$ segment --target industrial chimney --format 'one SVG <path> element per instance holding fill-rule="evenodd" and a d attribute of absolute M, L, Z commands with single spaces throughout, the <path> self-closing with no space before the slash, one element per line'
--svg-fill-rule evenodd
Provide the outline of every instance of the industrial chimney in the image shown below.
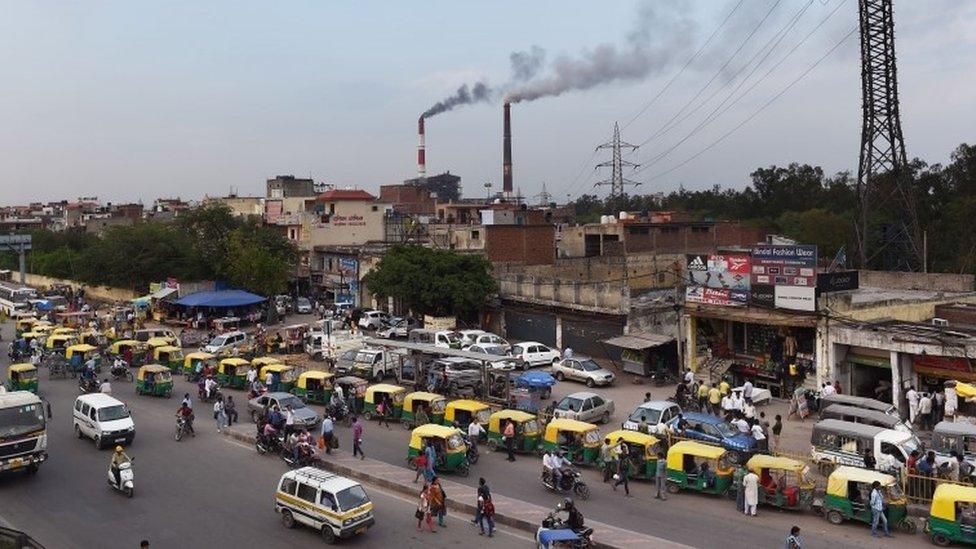
<path fill-rule="evenodd" d="M 417 155 L 418 171 L 418 178 L 423 179 L 426 177 L 425 146 L 425 121 L 424 117 L 420 117 L 418 121 L 418 133 L 419 139 Z"/>
<path fill-rule="evenodd" d="M 503 108 L 504 115 L 503 120 L 503 192 L 504 196 L 511 196 L 513 189 L 512 164 L 511 124 L 510 103 L 505 102 Z"/>

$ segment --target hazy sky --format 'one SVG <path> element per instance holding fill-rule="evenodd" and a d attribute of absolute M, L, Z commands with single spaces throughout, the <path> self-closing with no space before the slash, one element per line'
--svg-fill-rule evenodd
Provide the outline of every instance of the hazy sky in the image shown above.
<path fill-rule="evenodd" d="M 633 178 L 643 182 L 640 193 L 720 185 L 743 186 L 755 167 L 797 161 L 822 165 L 828 172 L 856 169 L 860 128 L 860 89 L 857 33 L 840 42 L 857 24 L 857 0 L 745 0 L 699 57 L 671 81 L 739 0 L 690 0 L 675 11 L 675 0 L 609 2 L 565 0 L 467 2 L 287 1 L 0 1 L 0 65 L 5 69 L 0 94 L 1 204 L 95 195 L 113 201 L 226 194 L 232 186 L 241 194 L 263 194 L 265 178 L 287 173 L 370 190 L 415 175 L 417 115 L 464 83 L 485 80 L 495 88 L 511 81 L 509 54 L 540 46 L 547 54 L 535 81 L 552 82 L 553 67 L 587 82 L 588 88 L 513 106 L 515 184 L 527 195 L 537 194 L 543 181 L 559 201 L 593 190 L 594 164 L 606 158 L 591 154 L 620 121 L 625 141 L 645 144 L 631 159 L 648 166 Z M 959 142 L 972 142 L 976 108 L 976 3 L 950 0 L 894 0 L 902 118 L 909 156 L 942 163 Z M 427 121 L 428 173 L 449 170 L 463 177 L 465 196 L 482 196 L 486 180 L 501 186 L 501 105 L 497 101 L 460 107 Z M 835 51 L 767 109 L 706 152 L 698 154 L 777 95 L 839 42 Z M 630 78 L 602 84 L 582 59 L 597 59 Z M 839 4 L 839 9 L 801 45 L 794 47 Z M 669 81 L 671 85 L 639 118 L 633 119 Z"/>

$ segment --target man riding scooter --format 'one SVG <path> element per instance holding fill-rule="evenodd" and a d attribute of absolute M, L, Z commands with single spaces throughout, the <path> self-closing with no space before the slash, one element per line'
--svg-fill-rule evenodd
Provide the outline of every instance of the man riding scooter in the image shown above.
<path fill-rule="evenodd" d="M 115 485 L 117 488 L 121 488 L 121 477 L 120 468 L 123 464 L 131 462 L 131 458 L 125 453 L 122 446 L 116 446 L 115 451 L 111 458 L 110 467 L 115 480 Z"/>

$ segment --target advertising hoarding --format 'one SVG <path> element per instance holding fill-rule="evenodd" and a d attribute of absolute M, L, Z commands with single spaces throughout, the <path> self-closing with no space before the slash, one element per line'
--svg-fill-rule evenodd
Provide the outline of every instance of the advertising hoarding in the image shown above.
<path fill-rule="evenodd" d="M 802 311 L 816 311 L 816 287 L 786 286 L 774 286 L 774 304 L 776 308 L 787 309 Z"/>
<path fill-rule="evenodd" d="M 687 256 L 688 284 L 692 286 L 699 286 L 716 289 L 720 289 L 749 292 L 750 283 L 750 256 L 746 253 L 727 253 L 723 254 L 692 254 Z"/>

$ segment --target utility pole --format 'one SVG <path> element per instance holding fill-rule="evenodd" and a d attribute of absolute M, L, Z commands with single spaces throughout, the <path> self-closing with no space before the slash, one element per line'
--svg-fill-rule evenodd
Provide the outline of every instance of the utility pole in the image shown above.
<path fill-rule="evenodd" d="M 536 195 L 531 198 L 539 198 L 539 205 L 544 207 L 548 206 L 551 201 L 553 195 L 547 191 L 545 182 L 542 183 L 542 191 Z"/>
<path fill-rule="evenodd" d="M 887 200 L 894 198 L 898 203 L 896 221 L 884 228 L 880 248 L 887 248 L 885 267 L 898 270 L 918 270 L 922 261 L 922 237 L 908 166 L 900 120 L 892 7 L 892 0 L 859 0 L 862 97 L 862 129 L 857 188 L 857 214 L 855 228 L 860 268 L 867 268 L 872 258 L 872 221 Z M 892 178 L 888 194 L 879 187 L 879 179 L 885 176 Z"/>
<path fill-rule="evenodd" d="M 611 185 L 611 197 L 619 197 L 624 195 L 624 185 L 640 185 L 640 183 L 627 179 L 623 178 L 623 167 L 635 168 L 640 165 L 622 159 L 621 148 L 628 148 L 635 151 L 639 146 L 620 141 L 620 134 L 618 125 L 615 121 L 613 137 L 611 141 L 598 146 L 595 150 L 608 149 L 612 149 L 612 157 L 611 161 L 598 164 L 595 169 L 607 167 L 611 167 L 611 175 L 610 179 L 597 182 L 594 186 Z"/>

